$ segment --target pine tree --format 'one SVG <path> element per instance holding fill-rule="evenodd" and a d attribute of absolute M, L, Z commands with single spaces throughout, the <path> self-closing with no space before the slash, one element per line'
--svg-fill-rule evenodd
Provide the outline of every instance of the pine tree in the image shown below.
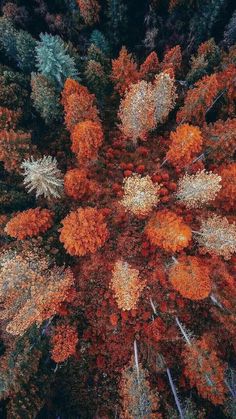
<path fill-rule="evenodd" d="M 40 41 L 37 42 L 36 53 L 37 67 L 40 73 L 41 73 L 50 80 L 62 87 L 64 82 L 67 78 L 77 78 L 77 71 L 75 67 L 74 59 L 67 52 L 68 48 L 59 36 L 54 36 L 47 34 L 40 34 Z"/>
<path fill-rule="evenodd" d="M 61 116 L 61 108 L 59 100 L 60 99 L 58 93 L 55 88 L 53 84 L 44 75 L 40 74 L 32 73 L 31 78 L 31 88 L 32 86 L 31 98 L 33 102 L 35 108 L 39 113 L 46 123 L 46 124 L 50 124 L 54 122 L 59 120 Z"/>

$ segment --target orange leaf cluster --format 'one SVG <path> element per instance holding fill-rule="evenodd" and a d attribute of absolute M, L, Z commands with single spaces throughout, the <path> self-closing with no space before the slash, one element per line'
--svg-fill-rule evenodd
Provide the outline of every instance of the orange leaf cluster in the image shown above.
<path fill-rule="evenodd" d="M 31 143 L 31 135 L 32 134 L 20 131 L 15 131 L 11 129 L 10 131 L 4 130 L 0 131 L 0 161 L 3 161 L 5 170 L 9 172 L 14 172 L 12 171 L 20 172 L 20 165 L 24 159 L 29 158 L 29 154 Z"/>
<path fill-rule="evenodd" d="M 97 249 L 104 245 L 109 236 L 109 233 L 102 212 L 95 208 L 85 207 L 87 208 L 80 208 L 69 213 L 62 221 L 63 226 L 60 231 L 60 240 L 64 245 L 65 248 L 70 255 L 82 256 L 88 253 L 95 253 Z"/>
<path fill-rule="evenodd" d="M 227 391 L 224 381 L 225 375 L 225 365 L 218 357 L 215 351 L 209 350 L 204 338 L 197 341 L 192 345 L 186 347 L 183 354 L 185 366 L 184 373 L 190 381 L 191 386 L 196 386 L 197 389 L 200 396 L 209 400 L 216 405 L 224 403 Z"/>
<path fill-rule="evenodd" d="M 221 183 L 222 187 L 217 196 L 216 203 L 216 205 L 225 210 L 228 211 L 234 210 L 236 203 L 236 163 L 232 163 L 227 165 L 222 165 L 217 171 L 217 172 L 221 177 Z"/>
<path fill-rule="evenodd" d="M 180 251 L 188 245 L 191 240 L 192 234 L 190 227 L 184 223 L 182 217 L 178 216 L 174 212 L 167 210 L 162 210 L 157 212 L 150 220 L 146 225 L 145 232 L 152 245 L 158 246 L 164 250 L 169 252 L 173 252 Z"/>
<path fill-rule="evenodd" d="M 88 179 L 86 170 L 82 169 L 78 169 L 76 168 L 67 171 L 64 178 L 64 189 L 66 194 L 70 197 L 77 200 L 81 199 L 88 195 L 90 193 L 95 193 L 98 188 L 98 187 L 95 182 Z"/>
<path fill-rule="evenodd" d="M 177 127 L 176 132 L 171 132 L 170 136 L 171 142 L 169 150 L 167 153 L 166 158 L 173 166 L 182 169 L 188 165 L 196 155 L 196 154 L 200 152 L 202 148 L 203 140 L 201 132 L 199 128 L 188 124 L 184 124 Z"/>
<path fill-rule="evenodd" d="M 92 25 L 97 22 L 99 21 L 99 16 L 100 6 L 97 0 L 77 0 L 77 4 L 78 4 L 81 15 L 87 25 Z"/>
<path fill-rule="evenodd" d="M 179 45 L 176 45 L 176 46 L 172 48 L 168 51 L 165 53 L 164 58 L 161 64 L 161 67 L 162 71 L 169 70 L 173 70 L 174 73 L 178 72 L 180 70 L 182 62 L 182 58 L 181 49 Z"/>
<path fill-rule="evenodd" d="M 94 160 L 97 158 L 98 150 L 101 145 L 102 145 L 103 141 L 103 133 L 101 125 L 99 122 L 94 122 L 90 120 L 86 120 L 86 121 L 78 123 L 75 127 L 71 135 L 72 144 L 71 149 L 76 155 L 79 161 L 84 162 Z"/>
<path fill-rule="evenodd" d="M 217 78 L 220 90 L 226 90 L 226 95 L 228 102 L 227 107 L 228 112 L 234 115 L 235 115 L 235 111 L 236 89 L 236 65 L 232 64 L 228 66 L 221 72 L 217 73 Z"/>
<path fill-rule="evenodd" d="M 48 230 L 53 224 L 53 212 L 47 209 L 43 209 L 39 208 L 31 209 L 19 213 L 10 220 L 5 227 L 5 231 L 12 237 L 22 240 L 26 239 L 27 237 L 31 237 L 36 236 Z"/>
<path fill-rule="evenodd" d="M 211 280 L 209 274 L 209 269 L 203 262 L 199 257 L 191 256 L 181 256 L 176 263 L 173 264 L 169 272 L 169 278 L 171 283 L 175 290 L 179 292 L 183 297 L 193 300 L 201 300 L 208 297 L 211 291 Z"/>
<path fill-rule="evenodd" d="M 68 79 L 65 84 L 62 94 L 62 102 L 64 106 L 65 116 L 65 124 L 68 130 L 72 132 L 75 125 L 83 121 L 88 120 L 99 122 L 98 110 L 95 104 L 95 95 L 90 93 L 86 87 L 82 86 L 74 80 Z"/>
<path fill-rule="evenodd" d="M 115 90 L 121 95 L 123 95 L 130 84 L 136 83 L 139 79 L 139 73 L 137 69 L 137 65 L 133 59 L 131 54 L 128 53 L 127 49 L 123 46 L 121 50 L 117 59 L 112 60 L 112 72 L 111 79 L 115 86 Z"/>
<path fill-rule="evenodd" d="M 52 348 L 51 355 L 52 353 L 52 358 L 56 363 L 63 362 L 67 359 L 72 355 L 76 354 L 76 346 L 78 342 L 78 336 L 76 327 L 68 324 L 61 324 L 56 326 L 53 331 L 53 335 L 50 340 L 51 346 L 52 344 Z"/>
<path fill-rule="evenodd" d="M 153 51 L 148 55 L 146 59 L 140 67 L 140 72 L 139 70 L 140 78 L 149 81 L 153 80 L 154 77 L 158 72 L 160 65 L 157 55 L 155 51 Z"/>
<path fill-rule="evenodd" d="M 195 83 L 193 88 L 188 91 L 184 102 L 184 106 L 178 111 L 176 119 L 177 123 L 190 122 L 198 124 L 202 124 L 205 120 L 205 115 L 208 110 L 213 104 L 215 98 L 219 92 L 220 88 L 216 74 L 213 74 L 209 76 L 204 76 L 201 80 Z"/>

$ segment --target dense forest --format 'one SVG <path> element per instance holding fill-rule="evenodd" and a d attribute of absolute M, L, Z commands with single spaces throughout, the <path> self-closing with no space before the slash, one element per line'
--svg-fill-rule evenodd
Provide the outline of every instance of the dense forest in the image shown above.
<path fill-rule="evenodd" d="M 236 419 L 236 160 L 236 5 L 234 0 L 1 0 L 0 5 L 0 419 Z"/>

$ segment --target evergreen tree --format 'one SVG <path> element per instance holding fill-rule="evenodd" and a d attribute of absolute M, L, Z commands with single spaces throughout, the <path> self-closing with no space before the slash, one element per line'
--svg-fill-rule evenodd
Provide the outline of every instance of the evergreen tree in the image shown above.
<path fill-rule="evenodd" d="M 59 101 L 59 96 L 56 91 L 54 86 L 44 75 L 32 73 L 31 80 L 31 85 L 32 89 L 31 98 L 33 100 L 34 106 L 44 120 L 45 120 L 46 124 L 49 124 L 59 119 L 61 114 L 61 109 Z"/>
<path fill-rule="evenodd" d="M 68 47 L 58 35 L 54 36 L 47 34 L 40 34 L 40 40 L 41 41 L 37 42 L 36 53 L 37 67 L 40 73 L 41 73 L 49 79 L 57 84 L 61 87 L 63 86 L 64 82 L 67 78 L 77 78 L 77 71 L 75 67 L 75 63 L 73 58 L 67 53 Z"/>

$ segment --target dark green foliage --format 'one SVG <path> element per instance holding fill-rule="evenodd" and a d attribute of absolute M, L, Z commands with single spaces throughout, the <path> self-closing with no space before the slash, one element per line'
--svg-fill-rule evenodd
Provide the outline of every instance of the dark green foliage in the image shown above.
<path fill-rule="evenodd" d="M 54 86 L 46 77 L 41 74 L 32 73 L 31 80 L 31 85 L 32 89 L 31 98 L 33 102 L 35 108 L 39 113 L 46 123 L 49 124 L 54 122 L 60 119 L 61 115 L 60 96 L 56 91 Z"/>
<path fill-rule="evenodd" d="M 224 33 L 224 42 L 229 46 L 233 45 L 236 41 L 236 11 L 235 11 L 232 16 L 228 24 Z"/>
<path fill-rule="evenodd" d="M 93 44 L 102 51 L 105 55 L 109 55 L 109 46 L 107 41 L 103 33 L 98 30 L 93 30 L 90 39 L 91 44 Z"/>
<path fill-rule="evenodd" d="M 109 39 L 111 44 L 113 48 L 118 49 L 125 43 L 127 36 L 127 8 L 126 3 L 121 0 L 107 0 L 107 22 L 109 34 Z"/>
<path fill-rule="evenodd" d="M 192 42 L 195 47 L 205 40 L 211 36 L 211 32 L 213 27 L 220 18 L 221 14 L 225 1 L 226 0 L 207 0 L 209 1 L 204 1 L 197 11 L 193 16 L 190 22 L 190 42 Z"/>
<path fill-rule="evenodd" d="M 97 61 L 93 60 L 89 60 L 87 63 L 85 70 L 85 74 L 87 81 L 88 86 L 91 91 L 97 96 L 97 98 L 101 100 L 103 96 L 108 85 L 108 80 L 106 72 L 104 70 L 103 66 Z"/>
<path fill-rule="evenodd" d="M 34 205 L 34 197 L 30 196 L 25 190 L 20 188 L 16 186 L 15 187 L 11 186 L 11 187 L 6 183 L 2 181 L 0 181 L 0 213 L 4 213 L 16 211 L 21 211 L 26 209 Z M 0 176 L 1 178 L 1 174 L 0 172 Z"/>
<path fill-rule="evenodd" d="M 16 57 L 17 53 L 16 42 L 16 32 L 14 27 L 11 21 L 1 16 L 0 21 L 0 43 L 1 49 L 5 52 L 6 56 L 12 59 Z"/>
<path fill-rule="evenodd" d="M 25 110 L 25 106 L 27 105 L 27 99 L 29 98 L 30 90 L 29 78 L 24 76 L 20 73 L 13 71 L 7 67 L 3 66 L 0 66 L 0 106 L 15 110 L 21 108 Z"/>
<path fill-rule="evenodd" d="M 17 62 L 19 68 L 24 72 L 28 73 L 32 72 L 35 68 L 35 52 L 36 42 L 35 40 L 30 34 L 25 31 L 19 31 L 16 38 Z"/>
<path fill-rule="evenodd" d="M 36 51 L 37 67 L 39 72 L 41 73 L 53 82 L 62 87 L 66 79 L 70 77 L 76 79 L 78 74 L 75 65 L 74 60 L 67 52 L 68 48 L 59 36 L 53 36 L 49 34 L 40 34 L 40 40 L 37 44 Z"/>
<path fill-rule="evenodd" d="M 35 66 L 35 52 L 36 42 L 32 36 L 27 32 L 22 30 L 18 31 L 16 30 L 11 21 L 5 18 L 0 18 L 0 44 L 7 57 L 16 63 L 19 68 L 24 72 L 28 73 L 34 70 Z"/>

